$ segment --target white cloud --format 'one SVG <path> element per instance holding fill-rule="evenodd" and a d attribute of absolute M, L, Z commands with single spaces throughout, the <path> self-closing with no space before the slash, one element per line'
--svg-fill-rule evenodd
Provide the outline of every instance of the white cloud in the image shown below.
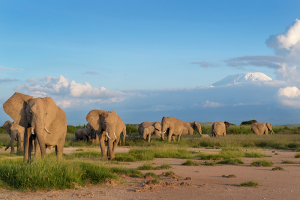
<path fill-rule="evenodd" d="M 218 107 L 223 105 L 223 104 L 216 102 L 211 102 L 207 100 L 205 103 L 204 102 L 202 106 L 205 107 Z"/>
<path fill-rule="evenodd" d="M 278 92 L 278 95 L 279 97 L 284 96 L 290 98 L 294 98 L 300 96 L 300 90 L 296 87 L 295 86 L 291 87 L 287 86 L 289 87 L 284 88 L 280 88 Z"/>
<path fill-rule="evenodd" d="M 73 80 L 69 83 L 69 79 L 61 75 L 57 78 L 58 77 L 47 76 L 43 78 L 39 78 L 38 80 L 34 79 L 27 79 L 27 82 L 32 82 L 32 84 L 28 84 L 20 85 L 15 88 L 17 90 L 25 93 L 30 94 L 36 97 L 39 96 L 43 97 L 46 96 L 53 96 L 57 99 L 60 99 L 56 102 L 60 105 L 65 108 L 69 107 L 73 107 L 79 104 L 79 102 L 88 103 L 94 103 L 98 102 L 99 104 L 104 103 L 120 102 L 125 100 L 125 97 L 133 94 L 131 93 L 126 93 L 119 91 L 112 91 L 102 87 L 101 88 L 93 87 L 87 82 L 85 84 L 77 83 Z M 82 100 L 75 101 L 74 98 Z M 89 100 L 93 99 L 93 101 Z"/>
<path fill-rule="evenodd" d="M 283 48 L 290 50 L 289 49 L 297 44 L 300 40 L 300 20 L 298 19 L 296 19 L 296 21 L 293 26 L 290 27 L 286 32 L 286 33 L 278 35 L 277 36 L 278 41 L 280 46 L 278 47 Z"/>
<path fill-rule="evenodd" d="M 2 66 L 0 66 L 0 70 L 4 70 L 13 71 L 22 71 L 23 69 L 14 68 L 10 68 Z"/>

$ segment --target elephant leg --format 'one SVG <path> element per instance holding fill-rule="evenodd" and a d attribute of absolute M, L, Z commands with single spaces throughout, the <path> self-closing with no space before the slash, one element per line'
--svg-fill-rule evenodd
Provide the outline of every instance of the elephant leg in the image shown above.
<path fill-rule="evenodd" d="M 58 143 L 55 148 L 57 159 L 60 160 L 62 159 L 63 151 L 63 149 L 65 141 L 64 139 L 61 139 Z"/>
<path fill-rule="evenodd" d="M 150 133 L 148 136 L 148 143 L 150 143 L 151 135 Z"/>
<path fill-rule="evenodd" d="M 179 142 L 181 137 L 181 135 L 178 135 L 177 138 L 178 143 Z"/>
<path fill-rule="evenodd" d="M 29 144 L 31 140 L 30 139 L 31 134 L 30 131 L 28 132 L 26 127 L 25 126 L 24 141 L 24 158 L 23 160 L 25 163 L 29 161 L 27 160 L 31 158 L 30 144 Z"/>
<path fill-rule="evenodd" d="M 22 151 L 22 146 L 23 148 L 22 144 L 21 137 L 19 133 L 17 136 L 17 151 Z"/>
<path fill-rule="evenodd" d="M 168 142 L 171 142 L 171 137 L 174 139 L 172 136 L 173 136 L 173 131 L 171 130 L 169 130 L 168 138 Z"/>
<path fill-rule="evenodd" d="M 107 159 L 107 156 L 105 150 L 105 143 L 104 139 L 105 139 L 101 134 L 99 138 L 101 152 L 102 154 L 102 159 Z"/>
<path fill-rule="evenodd" d="M 115 153 L 117 146 L 119 142 L 120 140 L 121 142 L 120 138 L 120 136 L 118 139 L 113 142 L 113 151 L 112 151 L 110 159 L 114 159 L 115 157 Z"/>
<path fill-rule="evenodd" d="M 113 152 L 113 143 L 112 139 L 108 139 L 108 147 L 107 149 L 108 151 L 109 158 L 111 161 L 114 157 Z"/>

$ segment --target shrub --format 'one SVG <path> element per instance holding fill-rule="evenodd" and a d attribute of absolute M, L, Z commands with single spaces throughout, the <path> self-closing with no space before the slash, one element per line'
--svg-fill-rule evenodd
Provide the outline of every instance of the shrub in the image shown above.
<path fill-rule="evenodd" d="M 274 164 L 272 162 L 265 160 L 257 160 L 259 161 L 255 161 L 251 163 L 251 166 L 264 167 L 270 167 Z"/>
<path fill-rule="evenodd" d="M 126 125 L 126 134 L 128 135 L 132 135 L 134 133 L 138 133 L 138 129 L 139 125 L 127 124 Z"/>
<path fill-rule="evenodd" d="M 254 120 L 250 120 L 248 121 L 244 121 L 239 125 L 250 125 L 258 121 Z"/>
<path fill-rule="evenodd" d="M 248 152 L 250 153 L 245 153 L 245 157 L 254 158 L 261 158 L 266 156 L 258 152 Z"/>
<path fill-rule="evenodd" d="M 297 153 L 295 156 L 295 158 L 300 158 L 300 153 Z"/>
<path fill-rule="evenodd" d="M 280 170 L 283 171 L 283 168 L 281 167 L 276 167 L 271 169 L 274 171 Z"/>
<path fill-rule="evenodd" d="M 287 161 L 282 161 L 281 164 L 296 164 L 296 163 L 292 161 L 289 161 L 285 160 Z"/>
<path fill-rule="evenodd" d="M 186 162 L 181 165 L 192 166 L 197 166 L 201 165 L 197 162 L 191 160 L 187 160 Z"/>
<path fill-rule="evenodd" d="M 221 161 L 220 161 L 216 164 L 232 164 L 233 165 L 244 164 L 244 163 L 241 159 L 235 158 L 237 159 L 229 159 Z"/>
<path fill-rule="evenodd" d="M 251 181 L 249 181 L 247 182 L 242 183 L 238 186 L 245 187 L 255 187 L 259 186 L 259 184 L 255 182 Z"/>
<path fill-rule="evenodd" d="M 159 177 L 154 173 L 152 172 L 149 172 L 145 174 L 145 177 L 150 176 L 151 176 L 156 179 Z"/>
<path fill-rule="evenodd" d="M 143 164 L 143 165 L 138 167 L 137 169 L 140 170 L 152 170 L 153 168 L 154 167 L 150 164 L 145 164 L 147 163 Z"/>

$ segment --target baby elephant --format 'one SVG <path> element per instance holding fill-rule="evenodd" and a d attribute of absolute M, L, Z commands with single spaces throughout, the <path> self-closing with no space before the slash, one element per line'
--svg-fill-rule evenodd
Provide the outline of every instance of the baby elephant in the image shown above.
<path fill-rule="evenodd" d="M 17 141 L 17 151 L 21 151 L 23 148 L 23 143 L 25 128 L 21 126 L 14 122 L 12 122 L 9 120 L 7 120 L 3 125 L 3 127 L 7 132 L 10 136 L 10 142 L 6 148 L 5 150 L 7 150 L 10 146 L 11 148 L 11 153 L 14 153 L 14 141 Z"/>
<path fill-rule="evenodd" d="M 75 139 L 78 143 L 79 140 L 89 141 L 89 137 L 91 136 L 91 130 L 87 128 L 80 128 L 76 130 L 75 133 Z"/>

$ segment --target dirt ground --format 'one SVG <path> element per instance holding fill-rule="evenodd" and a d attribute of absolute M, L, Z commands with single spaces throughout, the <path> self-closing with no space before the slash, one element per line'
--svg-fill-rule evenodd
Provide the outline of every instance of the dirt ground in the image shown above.
<path fill-rule="evenodd" d="M 245 164 L 241 165 L 201 166 L 186 166 L 180 165 L 186 161 L 185 159 L 161 158 L 157 158 L 146 163 L 153 163 L 153 165 L 170 164 L 173 169 L 165 170 L 150 170 L 141 172 L 153 172 L 162 178 L 159 184 L 151 184 L 149 177 L 144 179 L 138 178 L 121 177 L 122 183 L 117 184 L 113 181 L 101 186 L 96 186 L 80 187 L 71 190 L 57 191 L 20 192 L 4 190 L 0 190 L 0 199 L 29 199 L 33 200 L 40 199 L 107 199 L 111 200 L 118 199 L 144 199 L 224 199 L 222 200 L 231 199 L 290 199 L 300 199 L 300 158 L 294 158 L 295 152 L 279 150 L 274 150 L 279 155 L 275 155 L 271 150 L 260 150 L 266 155 L 272 155 L 264 159 L 274 162 L 274 166 L 281 166 L 285 171 L 273 171 L 271 167 L 250 167 L 250 163 L 258 158 L 242 158 Z M 248 181 L 253 181 L 258 183 L 260 187 L 238 187 L 239 184 Z M 210 149 L 204 149 L 192 149 L 190 150 L 211 153 L 216 153 L 220 150 Z M 144 161 L 142 162 L 127 163 L 126 167 L 133 168 L 143 165 Z M 162 173 L 171 170 L 176 173 L 177 177 L 171 177 L 163 176 Z M 70 153 L 76 151 L 77 147 L 65 148 L 64 153 Z M 118 147 L 118 152 L 128 152 L 129 148 L 125 147 Z M 281 164 L 283 160 L 295 161 L 298 164 Z M 233 178 L 226 177 L 232 173 L 237 177 Z M 205 161 L 195 160 L 200 163 Z M 185 180 L 190 178 L 192 180 Z"/>

